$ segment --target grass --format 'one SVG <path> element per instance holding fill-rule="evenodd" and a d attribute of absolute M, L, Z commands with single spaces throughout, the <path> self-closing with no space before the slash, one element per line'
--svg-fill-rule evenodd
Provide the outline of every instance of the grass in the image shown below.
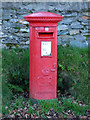
<path fill-rule="evenodd" d="M 81 104 L 80 104 L 72 98 L 71 97 L 69 98 L 61 97 L 63 98 L 52 100 L 38 100 L 38 105 L 37 105 L 33 103 L 32 103 L 31 99 L 25 100 L 25 98 L 21 96 L 17 97 L 15 97 L 10 104 L 9 101 L 6 106 L 3 107 L 3 114 L 7 115 L 6 116 L 11 112 L 11 116 L 12 115 L 16 116 L 20 110 L 24 110 L 25 113 L 26 109 L 28 114 L 37 116 L 39 119 L 39 117 L 46 118 L 46 116 L 50 115 L 49 114 L 53 115 L 55 113 L 59 115 L 62 115 L 63 118 L 66 118 L 69 110 L 70 113 L 74 113 L 74 116 L 85 116 L 86 109 L 87 110 L 89 110 L 90 109 L 90 105 L 83 105 L 83 103 L 81 107 Z M 7 106 L 7 110 L 6 108 Z"/>
<path fill-rule="evenodd" d="M 74 111 L 75 115 L 78 116 L 82 115 L 83 117 L 85 115 L 85 111 L 89 109 L 90 109 L 90 106 L 89 105 L 81 106 L 77 104 L 79 103 L 74 103 L 72 99 L 70 98 L 66 99 L 68 98 L 63 98 L 62 102 L 63 102 L 62 106 L 64 106 L 64 111 L 69 110 L 72 112 Z"/>
<path fill-rule="evenodd" d="M 3 49 L 2 52 L 3 56 L 2 61 L 3 74 L 5 78 L 9 84 L 9 87 L 10 85 L 12 90 L 12 87 L 15 92 L 15 94 L 17 89 L 17 92 L 21 90 L 19 89 L 18 88 L 19 88 L 23 89 L 27 89 L 28 88 L 29 90 L 29 85 L 28 87 L 29 83 L 29 49 L 23 50 L 25 49 L 9 49 L 7 50 Z M 20 86 L 17 88 L 16 89 L 14 88 L 17 86 Z M 23 91 L 22 89 L 21 92 Z"/>
<path fill-rule="evenodd" d="M 24 109 L 27 104 L 29 104 L 28 109 L 28 113 L 31 114 L 35 114 L 36 116 L 40 116 L 40 113 L 43 118 L 47 117 L 44 115 L 47 114 L 52 111 L 57 112 L 63 114 L 63 118 L 67 116 L 67 112 L 69 109 L 72 113 L 74 110 L 74 114 L 77 116 L 81 115 L 85 115 L 85 111 L 89 109 L 90 109 L 89 102 L 90 97 L 89 96 L 89 90 L 88 71 L 88 48 L 78 48 L 58 46 L 57 53 L 57 87 L 60 92 L 65 94 L 66 93 L 71 94 L 75 99 L 74 101 L 71 96 L 71 98 L 64 98 L 66 97 L 59 98 L 55 101 L 47 101 L 43 100 L 39 101 L 39 107 L 37 107 L 37 113 L 35 110 L 34 105 L 30 100 L 26 101 L 25 98 L 21 97 L 15 98 L 12 101 L 13 97 L 11 96 L 20 93 L 22 93 L 29 90 L 29 49 L 7 49 L 9 50 L 2 49 L 2 66 L 3 78 L 2 76 L 3 82 L 2 81 L 3 86 L 3 95 L 2 93 L 3 99 L 3 114 L 9 114 L 13 109 L 17 110 L 20 108 Z M 79 105 L 77 101 L 75 104 L 75 100 L 78 101 L 83 101 L 81 102 L 88 104 L 84 106 L 80 106 L 80 103 Z M 8 109 L 4 108 L 8 105 Z M 41 109 L 42 112 L 41 113 L 39 109 Z"/>
<path fill-rule="evenodd" d="M 85 115 L 85 111 L 90 109 L 90 105 L 81 106 L 71 98 L 67 98 L 63 97 L 59 100 L 58 99 L 56 100 L 41 100 L 39 104 L 43 107 L 42 108 L 43 113 L 48 113 L 49 110 L 53 108 L 53 110 L 58 112 L 59 114 L 60 112 L 65 115 L 65 111 L 71 110 L 70 111 L 75 113 L 76 116 L 80 116 L 80 115 L 84 116 Z"/>
<path fill-rule="evenodd" d="M 0 113 L 2 113 L 2 50 L 0 48 Z"/>
<path fill-rule="evenodd" d="M 87 103 L 88 103 L 89 99 L 88 97 L 89 95 L 89 89 L 88 72 L 88 48 L 80 48 L 68 47 L 64 47 L 58 46 L 57 62 L 58 64 L 58 76 L 57 80 L 58 82 L 57 86 L 58 84 L 58 89 L 61 89 L 61 91 L 66 90 L 71 93 L 75 97 L 80 99 Z M 61 83 L 61 87 L 60 85 Z"/>

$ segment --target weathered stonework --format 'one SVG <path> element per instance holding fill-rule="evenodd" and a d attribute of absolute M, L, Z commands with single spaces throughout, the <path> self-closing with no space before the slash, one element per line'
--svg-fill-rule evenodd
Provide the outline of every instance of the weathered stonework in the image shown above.
<path fill-rule="evenodd" d="M 1 43 L 2 41 L 2 47 L 4 47 L 9 48 L 5 45 L 8 43 L 8 44 L 12 44 L 14 45 L 13 48 L 18 45 L 19 47 L 26 48 L 29 46 L 29 24 L 28 22 L 24 20 L 24 16 L 28 15 L 27 14 L 44 11 L 56 13 L 63 16 L 63 20 L 62 21 L 58 23 L 58 45 L 62 45 L 69 44 L 74 45 L 74 42 L 75 44 L 75 46 L 79 46 L 80 45 L 76 45 L 80 43 L 81 46 L 80 47 L 88 46 L 88 40 L 87 38 L 89 37 L 88 32 L 88 28 L 90 20 L 88 10 L 89 3 L 87 2 L 2 2 L 2 22 L 0 19 L 0 38 L 2 38 L 0 41 Z M 78 40 L 80 42 L 77 42 Z M 82 46 L 81 44 L 82 42 Z"/>

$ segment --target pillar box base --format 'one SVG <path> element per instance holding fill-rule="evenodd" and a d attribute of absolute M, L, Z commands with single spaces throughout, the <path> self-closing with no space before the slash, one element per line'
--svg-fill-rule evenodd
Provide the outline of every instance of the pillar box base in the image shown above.
<path fill-rule="evenodd" d="M 54 105 L 55 102 L 58 102 L 58 98 L 54 99 L 45 100 L 41 100 L 31 99 L 30 97 L 31 102 L 34 104 L 40 105 L 40 102 L 50 102 L 51 104 L 51 101 Z"/>

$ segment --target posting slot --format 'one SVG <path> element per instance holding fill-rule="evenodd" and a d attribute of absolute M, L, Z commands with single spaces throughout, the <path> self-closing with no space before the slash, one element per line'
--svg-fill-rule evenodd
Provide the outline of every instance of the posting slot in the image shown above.
<path fill-rule="evenodd" d="M 41 38 L 52 38 L 53 36 L 53 32 L 39 32 L 38 36 Z"/>

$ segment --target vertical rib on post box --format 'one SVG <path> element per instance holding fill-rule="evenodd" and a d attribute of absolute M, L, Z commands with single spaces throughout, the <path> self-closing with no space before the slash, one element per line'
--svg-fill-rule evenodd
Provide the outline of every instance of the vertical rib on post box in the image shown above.
<path fill-rule="evenodd" d="M 54 13 L 46 12 L 39 12 L 31 14 L 30 14 L 24 17 L 26 21 L 30 22 L 29 23 L 30 29 L 30 98 L 37 99 L 53 99 L 57 97 L 57 30 L 58 22 L 62 20 L 62 16 L 59 15 Z"/>

